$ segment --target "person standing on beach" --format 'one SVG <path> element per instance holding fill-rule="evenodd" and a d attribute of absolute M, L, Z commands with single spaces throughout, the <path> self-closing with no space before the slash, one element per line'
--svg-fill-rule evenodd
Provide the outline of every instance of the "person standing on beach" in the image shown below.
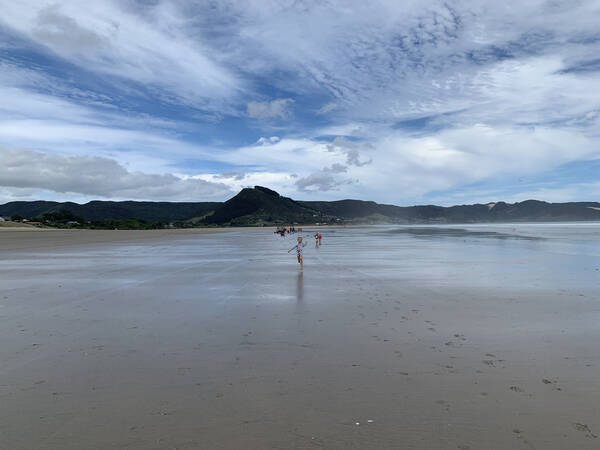
<path fill-rule="evenodd" d="M 302 271 L 303 267 L 303 249 L 306 245 L 303 241 L 302 237 L 298 237 L 297 241 L 297 245 L 296 245 L 289 250 L 288 251 L 289 254 L 292 250 L 296 249 L 297 253 L 297 258 L 300 265 L 300 268 Z"/>

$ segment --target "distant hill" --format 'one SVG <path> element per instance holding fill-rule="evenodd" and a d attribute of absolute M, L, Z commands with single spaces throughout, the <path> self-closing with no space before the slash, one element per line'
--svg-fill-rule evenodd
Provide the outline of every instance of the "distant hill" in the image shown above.
<path fill-rule="evenodd" d="M 85 204 L 80 204 L 69 202 L 34 201 L 30 202 L 18 201 L 0 205 L 0 216 L 8 216 L 19 215 L 26 218 L 39 217 L 45 213 L 57 212 L 63 210 L 67 210 L 78 216 L 90 221 L 101 220 L 126 220 L 131 218 L 155 222 L 169 222 L 189 219 L 193 217 L 202 216 L 218 207 L 222 203 L 210 202 L 147 202 L 125 201 L 120 202 L 108 201 L 92 201 Z"/>
<path fill-rule="evenodd" d="M 512 204 L 503 202 L 445 207 L 432 205 L 403 207 L 391 205 L 378 204 L 374 202 L 354 200 L 343 200 L 328 202 L 298 202 L 303 205 L 314 209 L 322 213 L 352 221 L 365 222 L 420 223 L 458 223 L 530 221 L 535 222 L 564 221 L 589 221 L 600 220 L 600 202 L 590 202 L 551 203 L 535 200 L 529 200 Z"/>
<path fill-rule="evenodd" d="M 11 202 L 0 206 L 0 216 L 9 217 L 16 215 L 30 219 L 48 214 L 67 211 L 88 221 L 114 221 L 134 219 L 155 223 L 174 223 L 178 226 L 211 226 L 215 225 L 242 226 L 281 224 L 305 224 L 324 223 L 349 224 L 388 223 L 409 224 L 505 222 L 600 221 L 600 202 L 551 203 L 533 200 L 510 204 L 503 202 L 445 207 L 430 205 L 403 207 L 358 200 L 322 201 L 295 201 L 265 187 L 257 186 L 253 188 L 246 188 L 225 202 L 176 202 L 94 201 L 84 204 L 41 201 L 25 202 Z"/>
<path fill-rule="evenodd" d="M 318 223 L 322 213 L 289 198 L 281 196 L 275 191 L 259 186 L 254 188 L 245 188 L 235 196 L 216 208 L 213 214 L 206 217 L 203 222 L 207 224 L 247 225 L 284 223 Z"/>

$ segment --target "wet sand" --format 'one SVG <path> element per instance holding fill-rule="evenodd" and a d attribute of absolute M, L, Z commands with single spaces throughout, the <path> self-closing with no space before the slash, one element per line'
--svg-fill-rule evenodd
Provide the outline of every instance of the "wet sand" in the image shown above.
<path fill-rule="evenodd" d="M 0 449 L 464 449 L 600 449 L 600 285 L 600 225 L 577 226 L 415 227 L 384 227 L 327 230 L 320 249 L 309 236 L 303 273 L 299 272 L 294 256 L 285 253 L 294 243 L 292 238 L 279 238 L 266 229 L 219 232 L 116 232 L 94 231 L 34 232 L 3 231 L 0 235 Z"/>

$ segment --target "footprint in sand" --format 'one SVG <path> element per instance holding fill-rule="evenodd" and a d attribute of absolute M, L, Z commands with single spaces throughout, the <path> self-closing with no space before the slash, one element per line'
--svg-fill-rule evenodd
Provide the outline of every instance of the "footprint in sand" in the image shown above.
<path fill-rule="evenodd" d="M 522 393 L 525 391 L 521 388 L 517 386 L 510 386 L 510 388 L 509 389 L 515 392 Z"/>
<path fill-rule="evenodd" d="M 491 367 L 499 367 L 504 368 L 504 365 L 501 363 L 504 363 L 506 361 L 502 359 L 487 359 L 482 361 L 485 364 Z M 488 356 L 488 354 L 485 355 Z"/>
<path fill-rule="evenodd" d="M 578 431 L 585 433 L 587 438 L 594 439 L 598 437 L 598 436 L 593 433 L 587 424 L 577 423 L 572 423 L 573 427 Z"/>
<path fill-rule="evenodd" d="M 436 403 L 443 406 L 446 411 L 449 411 L 450 407 L 450 405 L 447 401 L 443 400 L 438 400 L 434 403 Z"/>
<path fill-rule="evenodd" d="M 516 435 L 516 438 L 520 440 L 531 448 L 533 449 L 534 448 L 528 440 L 524 438 L 523 431 L 515 428 L 511 431 Z"/>
<path fill-rule="evenodd" d="M 553 381 L 548 379 L 543 378 L 545 379 L 542 379 L 542 382 L 547 385 L 551 385 L 553 386 L 553 390 L 560 391 L 562 391 L 562 388 L 556 386 L 557 381 Z"/>

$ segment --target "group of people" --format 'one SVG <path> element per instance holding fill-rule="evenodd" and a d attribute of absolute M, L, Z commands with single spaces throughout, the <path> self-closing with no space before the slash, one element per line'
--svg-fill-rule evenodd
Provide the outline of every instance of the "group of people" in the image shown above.
<path fill-rule="evenodd" d="M 278 234 L 283 237 L 287 234 L 292 234 L 298 232 L 302 232 L 302 228 L 297 229 L 293 226 L 278 226 L 276 230 L 273 233 Z"/>
<path fill-rule="evenodd" d="M 296 250 L 298 263 L 300 264 L 300 269 L 303 270 L 303 249 L 307 244 L 303 241 L 303 237 L 299 236 L 297 239 L 297 244 L 288 251 L 289 254 L 292 250 Z M 320 232 L 316 232 L 314 236 L 315 238 L 315 245 L 317 248 L 321 246 L 322 242 L 322 235 Z"/>

